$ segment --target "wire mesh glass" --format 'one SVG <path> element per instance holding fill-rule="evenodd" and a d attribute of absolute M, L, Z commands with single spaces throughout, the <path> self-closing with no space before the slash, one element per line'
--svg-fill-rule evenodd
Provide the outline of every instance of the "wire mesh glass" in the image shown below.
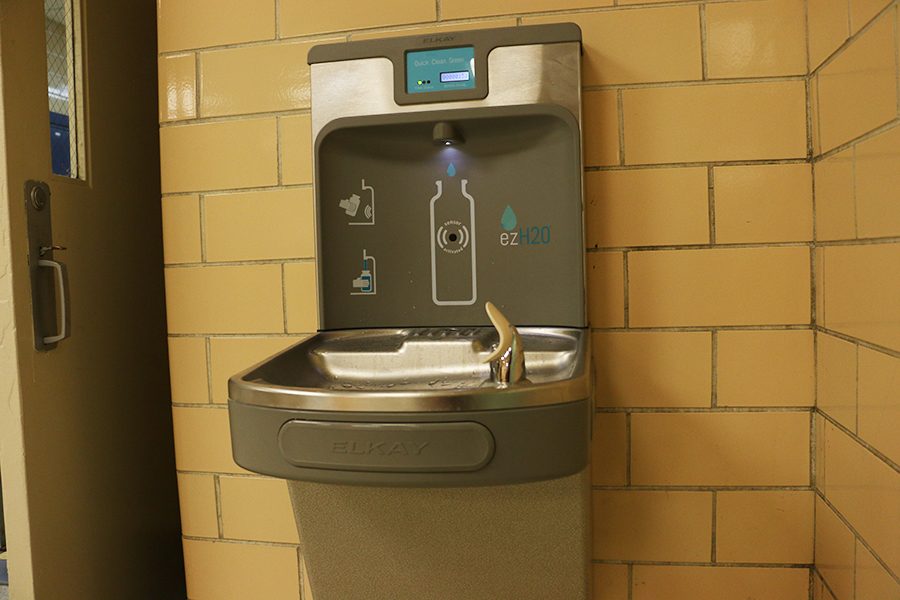
<path fill-rule="evenodd" d="M 74 5 L 74 0 L 45 0 L 45 23 L 48 81 L 48 94 L 50 117 L 50 137 L 53 173 L 71 177 L 80 177 L 79 163 L 78 116 L 76 93 L 79 89 L 76 80 L 79 70 L 76 64 L 76 53 L 77 32 Z"/>

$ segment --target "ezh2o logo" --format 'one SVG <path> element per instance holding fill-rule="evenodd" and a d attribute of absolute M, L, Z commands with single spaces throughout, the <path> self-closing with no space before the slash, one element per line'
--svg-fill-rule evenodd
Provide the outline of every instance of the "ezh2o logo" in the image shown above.
<path fill-rule="evenodd" d="M 548 245 L 551 241 L 551 228 L 549 224 L 540 226 L 519 225 L 515 211 L 508 204 L 503 212 L 500 222 L 501 227 L 504 231 L 499 234 L 499 239 L 500 245 L 505 247 L 514 246 L 519 246 Z"/>

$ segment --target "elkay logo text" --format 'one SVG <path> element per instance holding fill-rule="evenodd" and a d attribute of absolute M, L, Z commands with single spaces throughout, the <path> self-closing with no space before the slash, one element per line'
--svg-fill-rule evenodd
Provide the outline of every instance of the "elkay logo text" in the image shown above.
<path fill-rule="evenodd" d="M 347 441 L 334 441 L 332 447 L 332 453 L 337 454 L 371 455 L 378 456 L 420 456 L 425 449 L 429 444 L 429 442 L 424 442 L 420 444 L 405 442 L 369 442 Z"/>

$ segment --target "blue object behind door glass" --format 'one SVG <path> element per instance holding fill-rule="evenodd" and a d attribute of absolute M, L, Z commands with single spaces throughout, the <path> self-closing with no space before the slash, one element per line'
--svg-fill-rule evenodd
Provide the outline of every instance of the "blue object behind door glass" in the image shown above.
<path fill-rule="evenodd" d="M 417 93 L 462 90 L 475 88 L 475 74 L 474 48 L 470 46 L 435 50 L 415 51 L 407 52 L 406 59 L 407 93 Z"/>
<path fill-rule="evenodd" d="M 52 172 L 58 175 L 71 176 L 70 132 L 68 116 L 54 112 L 50 112 L 50 125 L 52 168 Z"/>

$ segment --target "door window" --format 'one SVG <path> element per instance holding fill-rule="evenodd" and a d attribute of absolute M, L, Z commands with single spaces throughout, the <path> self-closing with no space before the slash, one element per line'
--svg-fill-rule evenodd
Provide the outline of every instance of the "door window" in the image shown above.
<path fill-rule="evenodd" d="M 55 174 L 84 180 L 84 144 L 82 122 L 81 47 L 80 12 L 77 0 L 45 0 L 45 21 L 51 154 L 52 158 L 52 171 Z"/>

